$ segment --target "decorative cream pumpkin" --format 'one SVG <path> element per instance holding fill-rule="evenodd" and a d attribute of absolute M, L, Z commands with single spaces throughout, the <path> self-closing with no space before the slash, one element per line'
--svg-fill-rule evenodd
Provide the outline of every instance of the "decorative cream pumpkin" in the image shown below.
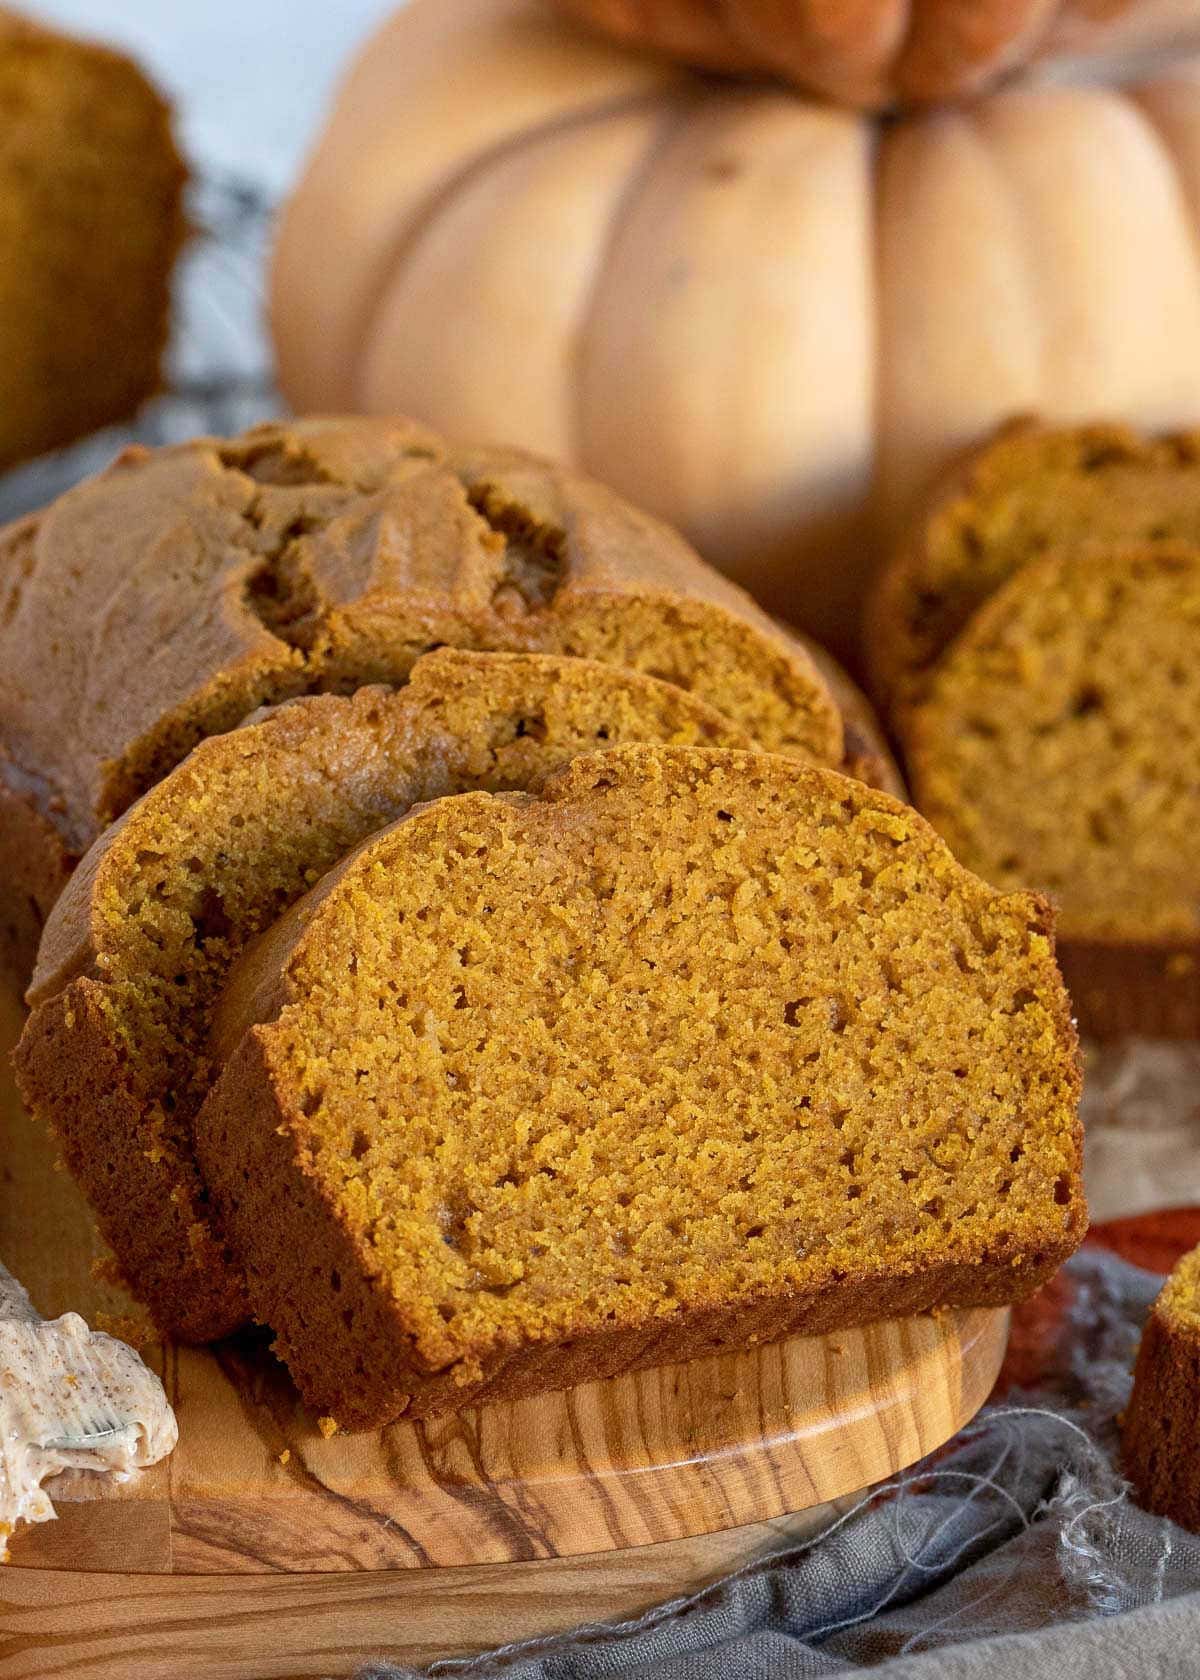
<path fill-rule="evenodd" d="M 861 589 L 877 545 L 944 457 L 1017 411 L 1065 419 L 1116 413 L 1150 428 L 1200 419 L 1200 64 L 1123 93 L 1100 87 L 1027 88 L 884 127 L 779 90 L 719 85 L 580 33 L 531 0 L 410 0 L 360 56 L 280 228 L 273 275 L 273 315 L 283 389 L 298 409 L 405 411 L 452 435 L 511 441 L 574 462 L 682 528 L 701 550 L 769 604 L 844 652 L 852 647 Z"/>
<path fill-rule="evenodd" d="M 625 44 L 651 48 L 697 66 L 733 72 L 765 72 L 832 99 L 864 107 L 936 101 L 977 93 L 1026 63 L 1065 58 L 1075 64 L 1109 61 L 1125 53 L 1161 51 L 1184 42 L 1200 46 L 1200 0 L 915 0 L 723 0 L 715 6 L 711 0 L 558 0 L 559 5 Z"/>

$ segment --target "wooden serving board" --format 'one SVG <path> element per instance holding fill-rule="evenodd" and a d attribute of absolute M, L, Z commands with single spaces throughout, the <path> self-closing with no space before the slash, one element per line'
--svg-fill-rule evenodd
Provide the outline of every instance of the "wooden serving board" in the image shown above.
<path fill-rule="evenodd" d="M 322 1439 L 260 1337 L 202 1350 L 152 1345 L 144 1352 L 163 1378 L 180 1422 L 180 1445 L 169 1460 L 121 1487 L 79 1475 L 53 1488 L 61 1519 L 20 1534 L 0 1591 L 0 1668 L 8 1676 L 71 1672 L 135 1677 L 178 1673 L 165 1643 L 186 1630 L 195 1675 L 257 1676 L 344 1673 L 358 1657 L 385 1649 L 412 1661 L 629 1611 L 700 1583 L 827 1518 L 831 1502 L 841 1502 L 931 1452 L 966 1422 L 988 1395 L 1005 1347 L 1007 1314 L 980 1310 L 924 1316 L 722 1356 L 369 1435 Z M 0 1253 L 48 1317 L 72 1307 L 90 1318 L 135 1310 L 121 1293 L 92 1273 L 103 1253 L 79 1194 L 13 1091 L 7 1052 L 20 1026 L 16 999 L 0 998 Z M 155 1640 L 132 1640 L 153 1606 Z"/>

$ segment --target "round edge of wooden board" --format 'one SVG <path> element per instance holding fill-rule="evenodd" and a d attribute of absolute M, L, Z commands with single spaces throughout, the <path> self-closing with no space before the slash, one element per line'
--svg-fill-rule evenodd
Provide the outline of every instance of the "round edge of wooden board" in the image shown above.
<path fill-rule="evenodd" d="M 712 1534 L 819 1507 L 887 1479 L 938 1448 L 969 1421 L 990 1392 L 1007 1344 L 1008 1312 L 998 1308 L 949 1311 L 749 1349 L 416 1424 L 399 1424 L 379 1435 L 321 1437 L 298 1406 L 281 1371 L 206 1350 L 168 1350 L 166 1377 L 180 1416 L 181 1442 L 173 1458 L 122 1487 L 97 1488 L 84 1477 L 58 1489 L 60 1520 L 23 1533 L 11 1547 L 15 1567 L 185 1575 L 448 1569 L 577 1557 Z"/>

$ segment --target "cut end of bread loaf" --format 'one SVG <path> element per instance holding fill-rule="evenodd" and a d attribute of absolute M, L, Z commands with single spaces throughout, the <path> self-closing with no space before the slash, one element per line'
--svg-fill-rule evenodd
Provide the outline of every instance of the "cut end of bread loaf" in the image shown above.
<path fill-rule="evenodd" d="M 220 1042 L 237 1044 L 196 1122 L 202 1168 L 247 1271 L 256 1315 L 273 1326 L 306 1400 L 356 1428 L 571 1382 L 763 1335 L 822 1329 L 930 1307 L 1010 1302 L 1040 1283 L 1083 1236 L 1076 1048 L 1044 903 L 1027 895 L 999 896 L 964 871 L 920 817 L 882 794 L 781 758 L 711 749 L 631 747 L 579 759 L 536 797 L 469 795 L 424 807 L 361 847 L 242 960 L 225 991 Z"/>
<path fill-rule="evenodd" d="M 1021 421 L 967 458 L 938 490 L 879 584 L 870 612 L 870 659 L 875 686 L 887 699 L 915 801 L 966 865 L 1001 889 L 1031 886 L 1056 902 L 1063 968 L 1086 1036 L 1194 1037 L 1200 1030 L 1200 870 L 1193 838 L 1200 815 L 1196 770 L 1200 754 L 1200 434 L 1148 438 L 1120 424 L 1055 429 Z"/>

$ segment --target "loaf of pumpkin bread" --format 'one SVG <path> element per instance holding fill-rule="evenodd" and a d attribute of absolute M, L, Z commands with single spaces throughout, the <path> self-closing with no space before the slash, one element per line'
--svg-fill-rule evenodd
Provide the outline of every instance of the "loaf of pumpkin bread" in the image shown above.
<path fill-rule="evenodd" d="M 231 972 L 216 1014 L 211 1052 L 224 1066 L 194 1123 L 199 1162 L 260 1318 L 271 1325 L 305 1400 L 354 1429 L 560 1386 L 737 1344 L 950 1305 L 1002 1304 L 1029 1293 L 1083 1236 L 1076 1046 L 1043 902 L 1025 894 L 999 895 L 968 874 L 916 812 L 845 777 L 777 756 L 726 749 L 641 745 L 584 755 L 535 794 L 468 794 L 427 804 L 365 843 L 251 947 Z"/>
<path fill-rule="evenodd" d="M 112 50 L 39 27 L 7 9 L 0 9 L 0 364 L 3 369 L 3 400 L 0 404 L 0 469 L 130 415 L 157 388 L 168 331 L 171 272 L 186 231 L 182 198 L 186 173 L 174 144 L 169 107 L 134 63 Z"/>
<path fill-rule="evenodd" d="M 309 693 L 404 681 L 421 653 L 438 645 L 584 656 L 644 672 L 688 689 L 766 747 L 838 766 L 844 751 L 842 716 L 809 653 L 668 529 L 587 480 L 514 452 L 454 448 L 404 420 L 315 420 L 258 429 L 231 441 L 207 439 L 155 452 L 131 451 L 107 472 L 0 536 L 0 884 L 24 871 L 24 889 L 4 896 L 0 919 L 13 966 L 28 973 L 39 926 L 75 863 L 99 832 L 206 737 L 233 728 L 258 706 Z"/>
<path fill-rule="evenodd" d="M 1200 1036 L 1200 729 L 1200 439 L 1183 436 L 1148 441 L 1117 425 L 1059 430 L 1013 427 L 964 465 L 938 494 L 882 580 L 872 608 L 872 664 L 877 686 L 887 698 L 915 800 L 966 865 L 1003 890 L 1031 885 L 1059 905 L 1060 958 L 1082 1026 L 1091 1037 Z"/>
<path fill-rule="evenodd" d="M 16 1054 L 19 1081 L 31 1112 L 52 1128 L 128 1284 L 164 1333 L 199 1342 L 229 1332 L 249 1315 L 242 1278 L 212 1222 L 191 1139 L 191 1124 L 213 1071 L 207 1044 L 212 1004 L 241 948 L 356 844 L 422 800 L 466 789 L 534 789 L 577 754 L 611 742 L 646 741 L 746 746 L 750 738 L 715 710 L 676 686 L 611 665 L 547 655 L 481 654 L 444 649 L 418 659 L 407 687 L 298 699 L 232 733 L 208 739 L 101 837 L 77 870 L 50 917 L 29 997 L 33 1009 Z"/>

